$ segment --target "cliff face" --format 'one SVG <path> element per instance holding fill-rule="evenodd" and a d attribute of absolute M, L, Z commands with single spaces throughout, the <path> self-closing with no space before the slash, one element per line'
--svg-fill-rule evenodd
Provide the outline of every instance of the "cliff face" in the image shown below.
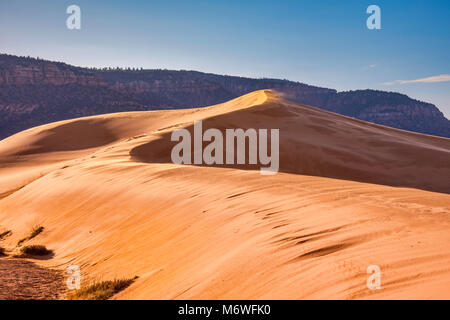
<path fill-rule="evenodd" d="M 95 86 L 100 85 L 106 85 L 102 78 L 92 72 L 87 71 L 82 69 L 69 66 L 62 63 L 55 63 L 42 60 L 21 58 L 13 56 L 0 55 L 0 85 L 26 85 L 30 84 L 37 85 L 47 84 L 58 85 L 72 84 L 89 85 Z"/>
<path fill-rule="evenodd" d="M 368 90 L 341 92 L 332 89 L 322 88 L 285 80 L 267 79 L 253 79 L 202 73 L 193 71 L 96 69 L 79 68 L 62 63 L 0 54 L 0 139 L 36 125 L 77 117 L 124 111 L 197 107 L 217 104 L 256 90 L 265 89 L 275 89 L 287 99 L 367 121 L 406 130 L 435 135 L 450 137 L 450 123 L 434 105 L 418 101 L 397 93 Z"/>
<path fill-rule="evenodd" d="M 447 137 L 450 137 L 450 122 L 437 107 L 432 104 L 419 101 L 412 99 L 405 95 L 397 93 L 372 90 L 358 90 L 356 91 L 343 92 L 330 95 L 325 103 L 318 103 L 317 106 L 330 111 L 349 116 L 366 121 L 405 130 L 422 133 Z"/>
<path fill-rule="evenodd" d="M 369 107 L 355 117 L 366 121 L 385 125 L 402 129 L 427 133 L 432 133 L 437 124 L 441 124 L 443 130 L 445 127 L 445 123 L 449 123 L 443 118 L 443 114 L 436 108 L 430 105 L 429 106 L 420 104 L 412 104 L 408 105 L 398 105 L 393 108 L 392 106 L 384 105 Z M 441 134 L 445 135 L 445 131 L 441 130 Z"/>
<path fill-rule="evenodd" d="M 43 84 L 63 85 L 66 84 L 77 83 L 81 85 L 103 85 L 105 84 L 103 80 L 97 76 L 86 74 L 76 74 L 75 72 L 68 70 L 61 70 L 55 64 L 45 63 L 40 66 L 19 66 L 21 65 L 13 66 L 10 70 L 6 70 L 1 73 L 0 84 L 9 85 Z"/>

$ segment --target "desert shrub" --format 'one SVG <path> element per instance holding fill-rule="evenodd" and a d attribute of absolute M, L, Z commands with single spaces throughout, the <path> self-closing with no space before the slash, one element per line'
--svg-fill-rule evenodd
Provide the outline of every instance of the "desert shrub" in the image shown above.
<path fill-rule="evenodd" d="M 17 246 L 19 246 L 24 242 L 28 240 L 28 237 L 24 238 L 23 238 L 18 241 Z"/>
<path fill-rule="evenodd" d="M 44 256 L 52 253 L 52 251 L 47 249 L 45 246 L 41 245 L 28 245 L 30 246 L 25 246 L 20 249 L 20 252 L 22 257 L 33 256 Z"/>
<path fill-rule="evenodd" d="M 10 230 L 0 233 L 0 240 L 2 240 L 12 234 L 12 232 L 13 231 Z"/>
<path fill-rule="evenodd" d="M 38 235 L 43 232 L 44 228 L 43 226 L 34 226 L 32 230 L 30 236 L 29 235 L 28 240 L 30 240 L 37 236 Z"/>
<path fill-rule="evenodd" d="M 38 225 L 34 227 L 33 228 L 30 233 L 30 235 L 26 237 L 19 240 L 17 244 L 19 246 L 24 242 L 30 240 L 34 238 L 38 235 L 43 232 L 44 228 L 45 227 L 41 226 Z"/>
<path fill-rule="evenodd" d="M 133 279 L 117 279 L 112 281 L 108 281 L 96 282 L 90 285 L 80 289 L 68 295 L 68 300 L 106 300 L 110 298 L 119 292 L 125 289 L 131 285 L 138 277 L 134 277 Z"/>

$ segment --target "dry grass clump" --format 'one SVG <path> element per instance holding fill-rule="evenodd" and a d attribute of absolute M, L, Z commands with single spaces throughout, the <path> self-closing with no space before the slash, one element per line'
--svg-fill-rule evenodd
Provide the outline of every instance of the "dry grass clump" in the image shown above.
<path fill-rule="evenodd" d="M 43 226 L 39 226 L 40 225 L 33 227 L 33 228 L 29 237 L 28 236 L 28 240 L 30 240 L 37 236 L 38 235 L 43 232 L 44 228 Z"/>
<path fill-rule="evenodd" d="M 34 227 L 33 228 L 29 236 L 22 239 L 18 241 L 17 245 L 19 246 L 24 242 L 30 240 L 34 238 L 38 235 L 43 232 L 44 228 L 43 226 L 38 225 Z"/>
<path fill-rule="evenodd" d="M 12 233 L 12 231 L 10 230 L 6 230 L 8 231 L 5 231 L 1 233 L 0 234 L 0 240 L 2 240 L 7 237 L 11 235 Z"/>
<path fill-rule="evenodd" d="M 14 256 L 16 258 L 24 258 L 32 256 L 45 256 L 53 253 L 52 252 L 52 251 L 47 249 L 45 246 L 41 245 L 28 245 L 30 246 L 25 246 L 20 249 L 20 253 Z"/>
<path fill-rule="evenodd" d="M 131 285 L 138 277 L 137 276 L 132 279 L 117 279 L 110 281 L 94 282 L 93 284 L 80 289 L 68 295 L 67 299 L 72 300 L 106 300 L 110 298 L 119 292 L 125 289 Z"/>

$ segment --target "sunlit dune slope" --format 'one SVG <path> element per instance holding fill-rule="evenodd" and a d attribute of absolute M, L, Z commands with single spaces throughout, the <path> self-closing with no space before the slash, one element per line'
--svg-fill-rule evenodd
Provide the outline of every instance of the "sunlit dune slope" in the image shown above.
<path fill-rule="evenodd" d="M 450 139 L 421 135 L 366 123 L 284 100 L 270 90 L 254 92 L 223 104 L 201 109 L 122 113 L 66 121 L 34 128 L 0 141 L 0 230 L 12 230 L 13 234 L 0 243 L 11 251 L 36 223 L 45 226 L 45 232 L 27 243 L 44 244 L 55 252 L 53 259 L 38 261 L 42 265 L 63 269 L 70 264 L 80 265 L 84 279 L 106 279 L 140 276 L 136 283 L 115 297 L 121 299 L 204 299 L 208 298 L 259 299 L 338 298 L 349 299 L 386 298 L 450 298 Z M 174 143 L 170 141 L 171 132 L 182 127 L 192 131 L 193 122 L 203 120 L 204 131 L 208 128 L 280 128 L 280 174 L 263 177 L 255 167 L 238 165 L 217 167 L 171 164 L 170 153 Z M 379 265 L 382 273 L 380 290 L 369 290 L 366 285 L 368 265 Z"/>

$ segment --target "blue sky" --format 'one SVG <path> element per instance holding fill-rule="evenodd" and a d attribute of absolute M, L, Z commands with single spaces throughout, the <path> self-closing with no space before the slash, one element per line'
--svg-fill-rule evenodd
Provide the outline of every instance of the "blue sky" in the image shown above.
<path fill-rule="evenodd" d="M 164 0 L 155 1 L 79 0 L 17 0 L 0 2 L 0 52 L 21 55 L 31 55 L 81 66 L 111 66 L 178 69 L 184 69 L 243 76 L 282 78 L 342 90 L 364 89 L 368 88 L 405 93 L 414 98 L 434 103 L 450 118 L 450 8 L 449 0 L 414 0 L 366 1 L 358 0 L 272 1 Z M 67 30 L 66 25 L 66 8 L 73 3 L 81 7 L 81 30 Z M 381 30 L 370 30 L 366 27 L 367 7 L 373 3 L 381 8 Z"/>

